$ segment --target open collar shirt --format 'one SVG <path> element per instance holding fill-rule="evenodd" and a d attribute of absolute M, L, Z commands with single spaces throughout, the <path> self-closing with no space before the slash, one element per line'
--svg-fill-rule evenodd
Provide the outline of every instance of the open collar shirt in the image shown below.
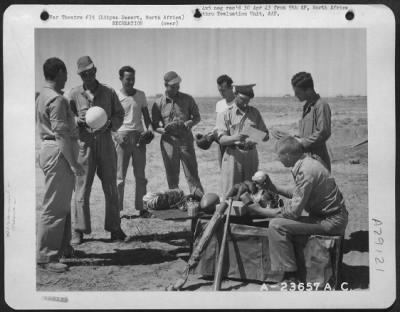
<path fill-rule="evenodd" d="M 161 97 L 158 102 L 153 105 L 152 113 L 152 117 L 155 128 L 164 127 L 169 123 L 173 121 L 179 120 L 185 122 L 192 119 L 193 126 L 199 123 L 201 119 L 198 107 L 193 97 L 187 94 L 180 92 L 173 98 L 169 97 L 166 94 Z"/>
<path fill-rule="evenodd" d="M 118 130 L 122 124 L 124 119 L 125 113 L 116 93 L 113 89 L 103 84 L 99 83 L 93 94 L 82 85 L 76 87 L 71 90 L 68 96 L 70 103 L 72 109 L 77 116 L 84 116 L 89 108 L 93 106 L 97 106 L 102 107 L 105 111 L 112 126 L 111 130 L 114 131 Z"/>
<path fill-rule="evenodd" d="M 236 104 L 234 104 L 222 113 L 220 118 L 217 118 L 217 134 L 219 138 L 224 135 L 232 136 L 233 135 L 240 134 L 243 129 L 247 126 L 250 126 L 262 131 L 268 133 L 268 130 L 260 113 L 258 109 L 252 106 L 247 106 L 247 110 L 248 111 L 244 112 L 237 107 Z"/>

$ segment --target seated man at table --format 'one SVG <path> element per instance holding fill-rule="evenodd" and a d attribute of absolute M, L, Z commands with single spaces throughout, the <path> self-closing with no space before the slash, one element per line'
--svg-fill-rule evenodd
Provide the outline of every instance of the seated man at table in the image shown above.
<path fill-rule="evenodd" d="M 344 199 L 334 179 L 326 167 L 317 159 L 305 154 L 301 143 L 293 137 L 287 136 L 278 141 L 276 148 L 279 159 L 285 167 L 291 167 L 295 183 L 294 188 L 277 185 L 270 180 L 268 176 L 264 184 L 267 189 L 290 199 L 284 206 L 275 210 L 275 216 L 269 224 L 269 239 L 271 266 L 272 271 L 284 271 L 284 283 L 297 282 L 297 266 L 293 242 L 293 236 L 300 235 L 343 235 L 348 221 L 348 213 L 346 209 Z M 248 206 L 254 212 L 262 215 L 264 210 L 257 207 Z M 308 212 L 307 216 L 302 215 L 303 211 Z"/>

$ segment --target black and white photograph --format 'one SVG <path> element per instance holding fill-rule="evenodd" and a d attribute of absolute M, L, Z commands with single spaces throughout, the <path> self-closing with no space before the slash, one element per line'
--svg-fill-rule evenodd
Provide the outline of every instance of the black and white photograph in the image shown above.
<path fill-rule="evenodd" d="M 305 300 L 302 307 L 345 307 L 350 294 L 367 299 L 369 292 L 382 291 L 384 280 L 395 260 L 390 246 L 394 241 L 394 176 L 387 175 L 394 161 L 394 121 L 382 119 L 394 114 L 394 94 L 388 93 L 387 109 L 378 109 L 376 100 L 381 98 L 375 75 L 379 76 L 370 39 L 376 25 L 363 21 L 356 27 L 344 17 L 347 11 L 356 12 L 360 6 L 340 11 L 342 23 L 336 28 L 330 20 L 324 25 L 318 17 L 313 25 L 290 20 L 278 9 L 282 23 L 247 22 L 257 14 L 273 14 L 274 7 L 222 8 L 183 6 L 153 14 L 150 6 L 135 10 L 133 6 L 108 11 L 106 5 L 91 13 L 91 8 L 62 14 L 48 8 L 48 22 L 31 28 L 32 42 L 28 52 L 8 52 L 11 60 L 26 54 L 31 80 L 20 108 L 11 108 L 6 101 L 5 116 L 18 114 L 24 106 L 30 112 L 12 128 L 29 127 L 29 142 L 25 157 L 31 169 L 23 185 L 29 218 L 18 217 L 20 193 L 13 184 L 12 169 L 6 180 L 9 230 L 6 240 L 6 257 L 15 234 L 29 236 L 29 248 L 30 288 L 43 304 L 65 308 L 74 294 L 96 296 L 100 301 L 113 295 L 150 295 L 153 301 L 168 302 L 168 298 L 188 298 L 182 306 L 187 307 L 192 299 L 223 291 L 237 297 L 264 293 L 279 298 L 305 292 L 318 296 L 318 306 Z M 284 308 L 297 306 L 277 300 L 270 305 L 258 302 L 257 307 Z M 231 24 L 233 10 L 247 13 L 248 17 Z M 5 159 L 15 164 L 21 155 L 16 152 Z M 161 19 L 160 26 L 146 27 L 146 22 Z M 246 307 L 232 302 L 214 307 Z M 29 233 L 20 230 L 20 223 L 29 223 Z M 372 20 L 374 11 L 365 8 L 365 16 Z M 207 18 L 216 19 L 208 26 L 200 23 Z M 133 302 L 124 299 L 122 307 L 132 307 Z M 324 12 L 335 21 L 338 12 Z M 387 50 L 388 56 L 379 61 L 391 61 L 392 51 Z M 157 307 L 158 303 L 147 302 L 143 307 Z M 378 148 L 387 156 L 375 156 Z M 383 132 L 388 137 L 386 141 L 379 140 Z M 113 27 L 104 26 L 103 20 L 111 22 Z M 45 11 L 36 7 L 35 14 Z"/>

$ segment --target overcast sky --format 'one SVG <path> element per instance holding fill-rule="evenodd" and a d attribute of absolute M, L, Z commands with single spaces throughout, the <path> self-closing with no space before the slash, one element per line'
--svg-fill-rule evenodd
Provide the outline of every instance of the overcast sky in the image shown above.
<path fill-rule="evenodd" d="M 134 29 L 37 29 L 35 33 L 35 81 L 37 92 L 43 84 L 42 65 L 47 58 L 55 56 L 60 58 L 66 63 L 69 75 L 65 90 L 82 83 L 76 72 L 76 61 L 80 56 L 90 55 L 98 69 L 98 80 L 119 89 L 118 69 L 124 65 L 131 65 L 137 70 L 136 87 L 145 91 L 148 96 L 164 92 L 163 79 L 164 72 L 175 69 L 183 79 L 180 90 L 195 96 L 219 96 L 216 87 L 216 78 L 222 74 L 229 74 L 236 83 L 256 83 L 255 92 L 256 96 L 281 96 L 292 93 L 290 82 L 292 75 L 299 71 L 309 71 L 313 76 L 316 89 L 322 96 L 351 95 L 366 95 L 366 32 L 362 29 Z"/>

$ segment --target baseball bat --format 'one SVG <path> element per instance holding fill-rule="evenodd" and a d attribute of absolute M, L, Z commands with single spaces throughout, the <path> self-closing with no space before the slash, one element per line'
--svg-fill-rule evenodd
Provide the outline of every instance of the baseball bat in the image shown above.
<path fill-rule="evenodd" d="M 233 200 L 231 197 L 229 200 L 229 205 L 225 222 L 225 224 L 222 241 L 217 263 L 214 280 L 214 291 L 219 291 L 221 287 L 222 277 L 223 265 L 225 252 L 227 235 L 228 230 L 229 226 L 229 221 Z"/>

